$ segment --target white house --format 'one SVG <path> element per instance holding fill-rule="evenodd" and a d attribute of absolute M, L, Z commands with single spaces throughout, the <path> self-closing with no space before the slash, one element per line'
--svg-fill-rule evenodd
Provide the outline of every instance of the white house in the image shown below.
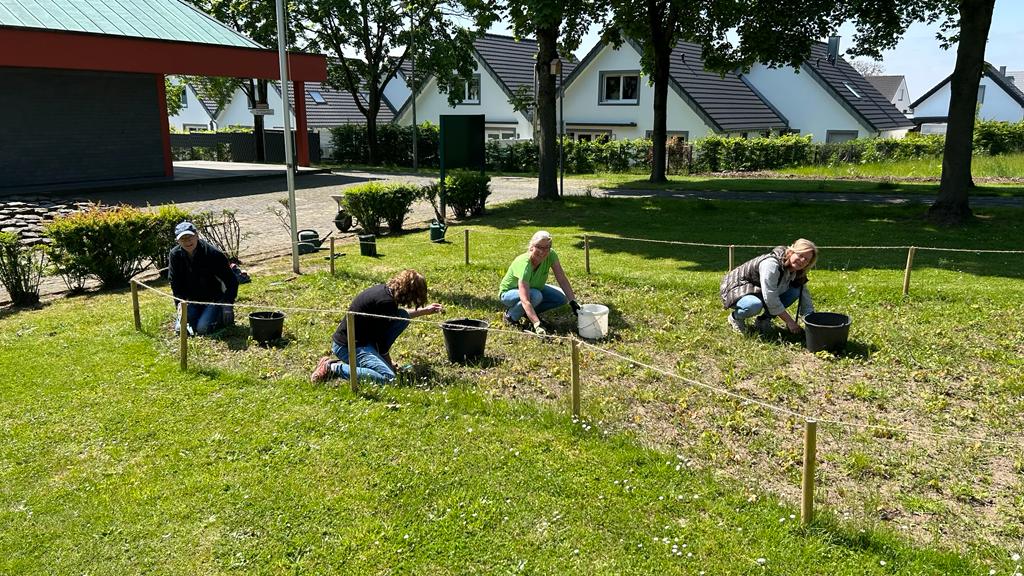
<path fill-rule="evenodd" d="M 532 139 L 533 127 L 529 112 L 515 110 L 510 101 L 515 93 L 526 89 L 531 96 L 534 92 L 534 70 L 537 45 L 535 40 L 528 39 L 516 40 L 510 37 L 491 34 L 487 34 L 474 42 L 473 52 L 476 68 L 471 81 L 461 85 L 461 102 L 453 106 L 448 103 L 448 95 L 440 92 L 434 78 L 427 78 L 415 96 L 416 121 L 439 123 L 440 116 L 451 114 L 484 114 L 486 137 L 490 139 Z M 413 98 L 409 98 L 396 115 L 397 123 L 411 126 Z M 563 74 L 570 75 L 576 62 L 563 59 Z"/>
<path fill-rule="evenodd" d="M 182 94 L 182 106 L 178 113 L 168 117 L 170 126 L 178 131 L 187 132 L 195 130 L 210 130 L 216 127 L 215 116 L 216 111 L 211 109 L 216 104 L 206 100 L 202 99 L 191 85 L 186 84 Z M 171 80 L 176 83 L 175 79 Z"/>
<path fill-rule="evenodd" d="M 909 92 L 906 81 L 905 76 L 901 75 L 879 75 L 877 76 L 864 76 L 868 81 L 901 112 L 905 114 L 910 112 L 910 105 L 912 101 L 909 96 Z"/>
<path fill-rule="evenodd" d="M 628 41 L 617 47 L 601 42 L 591 50 L 566 81 L 564 109 L 567 135 L 574 139 L 630 139 L 650 136 L 653 128 L 653 87 L 640 70 L 640 52 L 636 44 Z M 780 131 L 787 128 L 787 122 L 745 82 L 735 74 L 722 75 L 705 71 L 699 46 L 680 42 L 673 51 L 670 69 L 667 127 L 668 135 L 692 140 L 711 134 L 736 135 L 752 135 L 772 130 Z"/>
<path fill-rule="evenodd" d="M 1008 74 L 1005 66 L 997 70 L 991 64 L 985 63 L 978 89 L 978 114 L 981 119 L 1017 122 L 1024 120 L 1024 92 L 1015 83 L 1014 77 Z M 950 99 L 950 75 L 929 90 L 911 105 L 915 123 L 919 125 L 922 133 L 945 133 Z"/>

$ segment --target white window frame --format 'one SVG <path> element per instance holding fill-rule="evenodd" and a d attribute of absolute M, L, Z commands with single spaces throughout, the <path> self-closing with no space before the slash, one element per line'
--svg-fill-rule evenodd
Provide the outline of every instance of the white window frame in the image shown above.
<path fill-rule="evenodd" d="M 679 137 L 685 142 L 689 141 L 689 131 L 670 130 L 666 130 L 666 141 L 674 137 Z M 645 139 L 653 139 L 653 130 L 646 130 L 645 135 Z"/>
<path fill-rule="evenodd" d="M 489 128 L 485 129 L 485 137 L 489 140 L 514 140 L 519 139 L 519 135 L 514 127 L 510 127 L 508 128 Z"/>
<path fill-rule="evenodd" d="M 826 130 L 826 143 L 840 143 L 855 139 L 859 137 L 859 131 L 855 130 Z M 835 140 L 835 138 L 845 138 L 841 140 Z M 853 138 L 846 138 L 850 136 Z"/>
<path fill-rule="evenodd" d="M 474 74 L 468 83 L 460 79 L 457 81 L 455 90 L 461 88 L 462 92 L 461 98 L 458 105 L 481 105 L 481 99 L 482 88 L 481 83 L 481 74 Z M 475 82 L 477 90 L 476 99 L 470 99 L 470 89 Z"/>
<path fill-rule="evenodd" d="M 626 70 L 622 71 L 602 71 L 599 76 L 598 93 L 598 104 L 606 106 L 638 106 L 640 98 L 641 86 L 639 70 Z M 622 93 L 626 78 L 632 77 L 636 77 L 636 98 L 628 99 L 622 99 Z M 607 94 L 606 85 L 609 78 L 619 78 L 618 98 L 606 98 Z"/>
<path fill-rule="evenodd" d="M 608 129 L 591 129 L 586 128 L 582 129 L 571 129 L 566 131 L 566 135 L 572 140 L 580 140 L 595 141 L 603 137 L 609 141 L 614 140 L 614 134 L 612 130 Z"/>

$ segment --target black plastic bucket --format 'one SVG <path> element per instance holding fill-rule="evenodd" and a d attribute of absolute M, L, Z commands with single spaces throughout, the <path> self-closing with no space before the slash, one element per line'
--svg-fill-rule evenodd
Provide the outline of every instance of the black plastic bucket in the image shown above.
<path fill-rule="evenodd" d="M 258 311 L 249 314 L 249 320 L 252 338 L 261 344 L 264 344 L 278 340 L 282 337 L 285 313 L 277 311 Z"/>
<path fill-rule="evenodd" d="M 805 328 L 806 346 L 809 351 L 814 352 L 825 350 L 832 352 L 839 352 L 845 349 L 848 339 L 850 327 L 852 322 L 849 316 L 840 313 L 822 312 L 816 312 L 808 315 L 804 318 Z"/>
<path fill-rule="evenodd" d="M 441 326 L 449 359 L 453 363 L 464 363 L 482 358 L 484 354 L 489 323 L 487 321 L 462 318 L 444 322 Z"/>
<path fill-rule="evenodd" d="M 358 238 L 360 245 L 360 254 L 363 256 L 376 257 L 377 253 L 375 239 L 375 235 L 371 234 L 359 235 Z"/>

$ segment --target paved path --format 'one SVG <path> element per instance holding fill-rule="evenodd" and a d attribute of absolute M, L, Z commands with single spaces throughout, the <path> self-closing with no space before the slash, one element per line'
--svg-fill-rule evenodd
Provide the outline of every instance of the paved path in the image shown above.
<path fill-rule="evenodd" d="M 243 232 L 249 236 L 243 241 L 241 259 L 247 264 L 290 253 L 290 239 L 279 219 L 271 210 L 283 208 L 278 200 L 288 197 L 284 177 L 241 181 L 197 183 L 173 186 L 157 186 L 102 192 L 76 192 L 75 195 L 106 204 L 125 204 L 155 207 L 173 203 L 188 211 L 209 211 L 234 210 Z M 655 190 L 601 189 L 596 187 L 599 181 L 572 178 L 565 181 L 567 195 L 582 195 L 588 192 L 594 196 L 617 197 L 659 197 L 753 201 L 785 201 L 883 203 L 898 204 L 931 202 L 935 197 L 927 195 L 886 195 L 796 192 L 664 191 Z M 297 218 L 299 230 L 310 228 L 318 231 L 322 237 L 334 229 L 333 220 L 337 204 L 330 196 L 341 194 L 346 187 L 370 180 L 379 180 L 427 184 L 437 178 L 412 174 L 349 171 L 329 173 L 306 174 L 296 178 Z M 489 205 L 536 197 L 536 177 L 493 177 Z M 407 220 L 407 227 L 422 227 L 433 218 L 433 210 L 427 202 L 418 202 Z M 982 197 L 971 198 L 972 206 L 1024 206 L 1024 198 Z M 65 288 L 60 278 L 47 278 L 41 288 L 43 295 L 60 294 Z M 0 303 L 9 301 L 7 294 L 0 289 Z"/>

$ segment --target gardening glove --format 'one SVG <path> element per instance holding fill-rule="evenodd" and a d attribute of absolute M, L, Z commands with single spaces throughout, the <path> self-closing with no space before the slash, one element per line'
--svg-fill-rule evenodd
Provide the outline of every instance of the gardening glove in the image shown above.
<path fill-rule="evenodd" d="M 547 332 L 543 327 L 540 322 L 536 322 L 533 326 L 534 333 L 542 336 L 547 335 Z"/>
<path fill-rule="evenodd" d="M 574 300 L 570 300 L 569 303 L 570 306 L 574 315 L 578 316 L 579 311 L 580 309 L 580 305 Z"/>

